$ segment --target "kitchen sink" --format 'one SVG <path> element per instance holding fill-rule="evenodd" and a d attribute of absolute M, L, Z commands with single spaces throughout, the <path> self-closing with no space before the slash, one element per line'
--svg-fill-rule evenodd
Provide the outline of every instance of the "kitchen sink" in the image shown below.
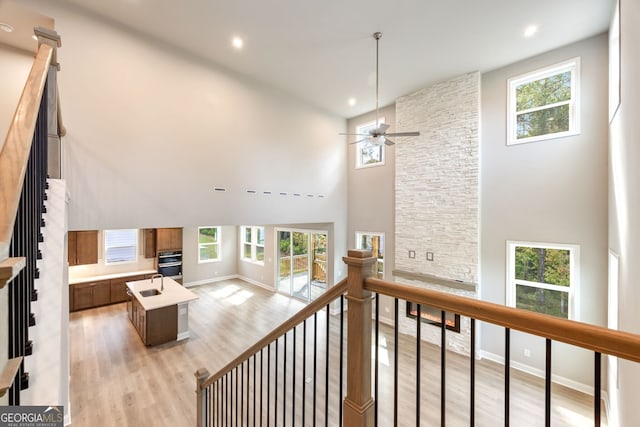
<path fill-rule="evenodd" d="M 140 295 L 144 297 L 147 297 L 159 295 L 162 293 L 156 289 L 148 289 L 146 290 L 140 291 Z"/>

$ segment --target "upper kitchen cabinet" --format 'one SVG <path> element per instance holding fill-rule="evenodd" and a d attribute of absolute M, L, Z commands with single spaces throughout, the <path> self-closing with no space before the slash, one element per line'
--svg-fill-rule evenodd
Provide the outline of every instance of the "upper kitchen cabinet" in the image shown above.
<path fill-rule="evenodd" d="M 68 231 L 68 262 L 70 266 L 92 264 L 96 264 L 98 261 L 98 230 L 92 230 L 88 231 Z"/>
<path fill-rule="evenodd" d="M 156 258 L 156 229 L 144 229 L 144 258 Z"/>
<path fill-rule="evenodd" d="M 183 228 L 157 228 L 156 231 L 156 252 L 171 250 L 182 250 Z"/>

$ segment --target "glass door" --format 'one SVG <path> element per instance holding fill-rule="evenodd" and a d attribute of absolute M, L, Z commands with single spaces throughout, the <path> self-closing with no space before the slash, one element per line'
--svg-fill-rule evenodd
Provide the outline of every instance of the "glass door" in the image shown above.
<path fill-rule="evenodd" d="M 316 232 L 304 230 L 277 230 L 278 250 L 278 269 L 277 286 L 279 292 L 307 301 L 311 301 L 326 290 L 326 268 L 327 232 Z"/>

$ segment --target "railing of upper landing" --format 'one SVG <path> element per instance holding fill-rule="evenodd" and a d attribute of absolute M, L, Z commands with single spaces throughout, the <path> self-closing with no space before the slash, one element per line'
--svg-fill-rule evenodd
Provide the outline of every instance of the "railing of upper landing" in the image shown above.
<path fill-rule="evenodd" d="M 8 404 L 20 405 L 20 391 L 28 387 L 29 375 L 25 371 L 23 358 L 33 352 L 33 344 L 29 339 L 29 326 L 35 325 L 35 318 L 31 311 L 31 302 L 38 298 L 34 283 L 39 274 L 35 261 L 41 256 L 38 246 L 42 239 L 41 228 L 43 224 L 42 213 L 46 210 L 44 205 L 48 165 L 49 111 L 55 114 L 55 121 L 60 122 L 57 97 L 52 99 L 50 92 L 55 93 L 55 72 L 49 72 L 52 68 L 57 69 L 56 49 L 60 46 L 60 37 L 53 31 L 36 27 L 34 31 L 39 42 L 35 58 L 0 153 L 0 289 L 10 282 L 10 287 L 1 300 L 0 311 L 7 313 L 0 325 L 1 330 L 7 331 L 7 348 L 0 349 L 3 353 L 0 377 L 0 397 L 9 391 Z M 51 110 L 47 109 L 50 99 L 55 103 Z M 60 132 L 64 128 L 56 123 L 56 127 Z"/>
<path fill-rule="evenodd" d="M 307 402 L 299 397 L 307 390 L 308 370 L 293 361 L 300 358 L 287 344 L 281 345 L 280 361 L 264 361 L 260 356 L 258 365 L 247 363 L 243 372 L 236 371 L 234 377 L 214 388 L 202 370 L 197 373 L 198 425 L 235 425 L 238 420 L 245 425 L 306 425 L 301 416 L 306 413 L 307 421 L 327 425 L 367 427 L 382 425 L 460 425 L 461 414 L 467 425 L 518 425 L 524 419 L 530 421 L 534 419 L 545 425 L 562 424 L 555 395 L 557 388 L 552 386 L 552 355 L 554 342 L 567 343 L 593 353 L 593 390 L 592 408 L 585 402 L 580 425 L 601 424 L 601 366 L 603 353 L 640 363 L 640 336 L 624 332 L 535 313 L 478 300 L 385 281 L 373 278 L 374 259 L 368 251 L 350 251 L 344 259 L 348 266 L 346 297 L 348 305 L 344 322 L 346 328 L 345 343 L 333 357 L 322 356 L 333 361 L 346 356 L 346 364 L 332 362 L 337 373 L 330 372 L 331 386 L 325 388 L 331 399 Z M 444 319 L 446 312 L 455 313 L 470 319 L 470 354 L 475 354 L 476 324 L 482 321 L 503 328 L 505 348 L 504 370 L 497 375 L 499 396 L 487 396 L 483 383 L 475 384 L 478 370 L 476 357 L 461 358 L 446 349 L 447 330 L 445 324 L 440 325 L 440 345 L 436 347 L 421 341 L 420 310 L 426 306 L 440 310 Z M 544 338 L 546 356 L 543 381 L 540 385 L 539 402 L 532 404 L 534 413 L 523 413 L 519 388 L 520 377 L 511 373 L 510 338 L 512 331 L 520 331 Z M 417 304 L 416 334 L 399 333 L 399 299 Z M 395 302 L 395 317 L 391 325 L 379 325 L 379 295 L 391 297 Z M 279 398 L 268 407 L 280 410 L 268 412 L 255 398 L 272 398 L 275 392 Z M 465 391 L 448 383 L 462 374 Z M 447 395 L 455 392 L 462 399 L 453 408 Z M 344 329 L 341 316 L 338 328 L 330 330 L 335 334 Z M 262 379 L 260 387 L 255 388 L 255 378 Z M 487 397 L 495 407 L 487 410 Z M 410 378 L 410 384 L 400 382 L 401 378 Z M 342 381 L 343 376 L 347 387 L 338 388 Z M 310 382 L 315 388 L 317 380 L 314 376 Z M 438 363 L 439 368 L 434 370 L 430 363 Z M 403 354 L 398 354 L 398 347 L 403 347 Z M 476 405 L 476 396 L 483 404 Z"/>

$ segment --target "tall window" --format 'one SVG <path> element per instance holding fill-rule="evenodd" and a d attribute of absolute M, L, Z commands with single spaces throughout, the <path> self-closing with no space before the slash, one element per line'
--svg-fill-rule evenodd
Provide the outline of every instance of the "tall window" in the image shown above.
<path fill-rule="evenodd" d="M 507 258 L 508 262 L 507 281 L 507 304 L 514 307 L 551 315 L 567 319 L 578 320 L 579 258 L 579 246 L 575 245 L 520 242 L 508 241 L 507 246 Z"/>
<path fill-rule="evenodd" d="M 516 144 L 578 134 L 579 130 L 579 72 L 580 58 L 574 59 L 513 78 L 509 80 L 508 115 L 508 144 Z"/>
<path fill-rule="evenodd" d="M 373 166 L 384 165 L 385 144 L 379 145 L 373 144 L 369 141 L 364 141 L 357 144 L 356 151 L 356 168 L 360 168 Z M 356 134 L 369 134 L 369 132 L 375 129 L 377 125 L 375 121 L 355 127 L 356 129 Z M 378 121 L 378 125 L 386 122 L 384 118 L 380 118 Z M 362 139 L 362 136 L 357 136 L 358 139 Z"/>
<path fill-rule="evenodd" d="M 376 269 L 376 277 L 380 279 L 384 279 L 384 233 L 364 232 L 356 232 L 356 247 L 359 249 L 367 249 L 372 251 L 372 255 L 377 258 Z"/>
<path fill-rule="evenodd" d="M 198 227 L 198 262 L 201 263 L 220 261 L 221 257 L 220 244 L 221 240 L 220 227 L 215 226 L 213 227 Z"/>
<path fill-rule="evenodd" d="M 105 264 L 123 263 L 130 262 L 137 262 L 137 256 L 138 234 L 138 229 L 122 229 L 118 230 L 104 230 L 104 242 Z"/>
<path fill-rule="evenodd" d="M 242 240 L 241 245 L 241 259 L 247 261 L 263 264 L 264 260 L 264 227 L 248 226 L 242 226 L 241 231 L 241 236 Z"/>

